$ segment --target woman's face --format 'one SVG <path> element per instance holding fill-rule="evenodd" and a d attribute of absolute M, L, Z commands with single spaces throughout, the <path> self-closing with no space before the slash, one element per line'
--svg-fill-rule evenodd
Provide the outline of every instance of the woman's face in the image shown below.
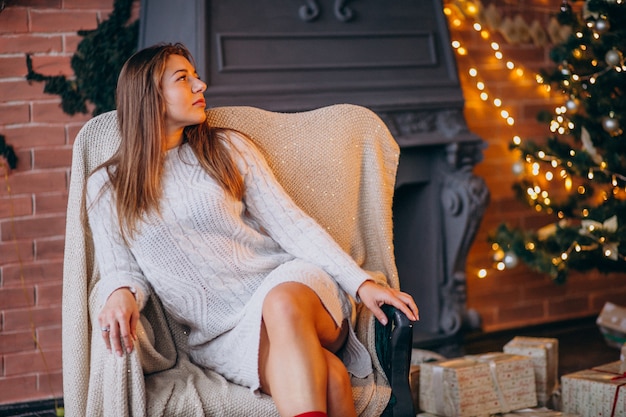
<path fill-rule="evenodd" d="M 174 54 L 168 57 L 163 75 L 161 80 L 166 109 L 166 126 L 169 134 L 188 126 L 198 124 L 204 122 L 206 118 L 205 109 L 206 104 L 203 93 L 206 89 L 206 84 L 199 79 L 195 69 L 187 59 L 183 56 Z"/>

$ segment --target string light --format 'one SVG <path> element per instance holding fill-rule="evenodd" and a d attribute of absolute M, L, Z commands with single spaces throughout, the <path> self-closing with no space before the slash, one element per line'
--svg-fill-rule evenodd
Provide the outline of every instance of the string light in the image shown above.
<path fill-rule="evenodd" d="M 551 191 L 555 185 L 558 195 L 559 182 L 564 193 L 568 193 L 574 189 L 582 198 L 609 199 L 612 194 L 626 196 L 626 176 L 619 173 L 611 172 L 604 160 L 597 161 L 597 166 L 589 166 L 586 178 L 591 181 L 597 179 L 602 172 L 603 181 L 612 186 L 611 190 L 588 192 L 586 184 L 575 183 L 572 175 L 579 173 L 573 168 L 578 152 L 574 149 L 569 150 L 569 159 L 540 150 L 530 154 L 522 148 L 523 144 L 520 136 L 514 136 L 511 141 L 514 148 L 518 148 L 525 152 L 526 168 L 523 163 L 513 164 L 513 170 L 516 175 L 530 174 L 533 184 L 526 188 L 528 200 L 532 201 L 537 212 L 545 211 L 549 213 L 556 211 L 559 218 L 564 219 L 566 214 L 561 210 L 553 210 L 553 198 L 548 190 L 543 188 L 549 184 Z M 581 74 L 573 73 L 572 66 L 565 62 L 560 68 L 564 78 L 561 82 L 564 87 L 587 89 L 586 84 L 594 85 L 601 76 L 612 70 L 617 72 L 626 71 L 622 54 L 618 51 L 609 52 L 604 61 L 592 61 L 594 72 L 590 74 Z M 512 127 L 516 121 L 502 99 L 493 94 L 475 64 L 467 72 L 480 100 L 492 105 L 504 123 Z M 549 124 L 550 131 L 555 134 L 566 135 L 579 131 L 572 117 L 578 114 L 579 101 L 572 95 L 567 102 L 554 108 L 553 117 Z M 512 76 L 521 78 L 525 74 L 524 69 L 513 61 L 505 58 L 500 44 L 492 40 L 488 31 L 478 21 L 470 25 L 488 45 L 495 59 L 502 62 L 505 68 L 510 71 Z M 584 246 L 576 242 L 558 256 L 554 256 L 552 261 L 557 268 L 570 259 L 570 253 L 596 249 L 588 245 Z M 468 49 L 464 47 L 459 39 L 454 39 L 451 44 L 458 55 L 468 59 Z M 459 28 L 465 19 L 469 20 L 476 16 L 467 14 L 461 19 L 455 19 L 451 10 L 446 8 L 445 14 L 455 22 L 454 26 Z M 501 271 L 508 267 L 503 259 L 503 250 L 499 249 L 499 255 L 494 258 L 494 268 Z M 540 74 L 534 74 L 532 79 L 548 93 L 551 89 Z M 586 45 L 581 44 L 572 52 L 582 60 L 588 49 Z M 620 256 L 618 252 L 607 246 L 602 252 L 608 257 Z M 589 208 L 580 208 L 580 218 L 589 218 Z M 481 279 L 487 276 L 487 269 L 477 269 L 476 276 Z M 526 242 L 527 251 L 535 251 L 534 243 Z M 585 34 L 579 30 L 575 35 L 577 39 L 584 39 Z M 473 4 L 469 1 L 463 5 Z M 588 147 L 582 150 L 589 152 Z"/>

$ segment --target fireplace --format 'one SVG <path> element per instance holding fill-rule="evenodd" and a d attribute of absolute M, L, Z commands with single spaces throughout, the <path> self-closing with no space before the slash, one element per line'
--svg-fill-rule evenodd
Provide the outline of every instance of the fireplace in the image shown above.
<path fill-rule="evenodd" d="M 463 115 L 463 99 L 441 2 L 435 0 L 142 0 L 141 13 L 140 47 L 163 41 L 180 41 L 186 44 L 197 59 L 197 69 L 208 85 L 206 95 L 209 106 L 245 105 L 286 112 L 300 111 L 337 103 L 361 104 L 373 110 L 386 122 L 401 148 L 394 207 L 395 247 L 401 287 L 415 297 L 421 312 L 421 321 L 414 326 L 414 346 L 430 348 L 458 335 L 463 324 L 477 326 L 480 318 L 465 306 L 465 260 L 488 199 L 488 192 L 483 180 L 472 173 L 473 166 L 481 161 L 484 141 L 468 131 Z"/>

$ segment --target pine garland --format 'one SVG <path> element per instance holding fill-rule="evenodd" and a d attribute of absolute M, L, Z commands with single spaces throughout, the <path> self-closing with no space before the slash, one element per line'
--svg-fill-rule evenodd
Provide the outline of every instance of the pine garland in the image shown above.
<path fill-rule="evenodd" d="M 4 159 L 8 165 L 10 169 L 15 169 L 17 165 L 17 157 L 15 152 L 12 146 L 7 144 L 5 140 L 5 136 L 0 134 L 0 158 Z"/>
<path fill-rule="evenodd" d="M 84 38 L 79 44 L 76 52 L 72 58 L 71 65 L 75 75 L 75 79 L 68 79 L 65 75 L 55 76 L 49 76 L 38 73 L 33 70 L 31 55 L 26 54 L 26 62 L 28 71 L 27 80 L 45 83 L 44 93 L 60 95 L 62 101 L 61 105 L 64 112 L 70 115 L 88 112 L 88 101 L 95 105 L 92 115 L 100 114 L 115 108 L 115 90 L 117 82 L 117 77 L 124 63 L 137 50 L 139 21 L 129 22 L 132 8 L 133 0 L 115 0 L 113 11 L 107 20 L 100 22 L 95 30 L 77 31 Z"/>

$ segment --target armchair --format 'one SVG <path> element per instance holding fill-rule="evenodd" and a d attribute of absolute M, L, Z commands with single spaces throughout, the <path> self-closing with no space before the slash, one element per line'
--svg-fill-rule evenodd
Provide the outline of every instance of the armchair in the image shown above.
<path fill-rule="evenodd" d="M 186 351 L 186 329 L 167 316 L 156 296 L 151 295 L 138 324 L 138 340 L 132 353 L 121 357 L 107 353 L 98 328 L 97 317 L 100 308 L 94 295 L 100 277 L 93 261 L 93 245 L 84 217 L 84 186 L 89 173 L 112 155 L 120 141 L 115 111 L 100 115 L 88 121 L 78 134 L 74 146 L 67 215 L 64 268 L 63 301 L 63 370 L 65 411 L 69 417 L 90 415 L 113 416 L 278 416 L 270 396 L 255 397 L 245 388 L 231 383 L 215 372 L 202 369 L 191 363 Z M 380 277 L 384 276 L 391 287 L 399 287 L 393 252 L 391 208 L 399 149 L 383 122 L 371 110 L 355 105 L 337 105 L 300 113 L 276 113 L 250 107 L 225 107 L 207 110 L 210 125 L 235 129 L 247 134 L 259 147 L 281 183 L 297 204 L 320 223 L 363 268 Z M 356 308 L 356 333 L 373 358 L 374 373 L 365 379 L 353 378 L 353 397 L 360 416 L 414 416 L 408 381 L 412 328 L 410 321 L 398 311 L 388 309 L 391 320 L 387 326 L 380 325 L 365 307 Z"/>

